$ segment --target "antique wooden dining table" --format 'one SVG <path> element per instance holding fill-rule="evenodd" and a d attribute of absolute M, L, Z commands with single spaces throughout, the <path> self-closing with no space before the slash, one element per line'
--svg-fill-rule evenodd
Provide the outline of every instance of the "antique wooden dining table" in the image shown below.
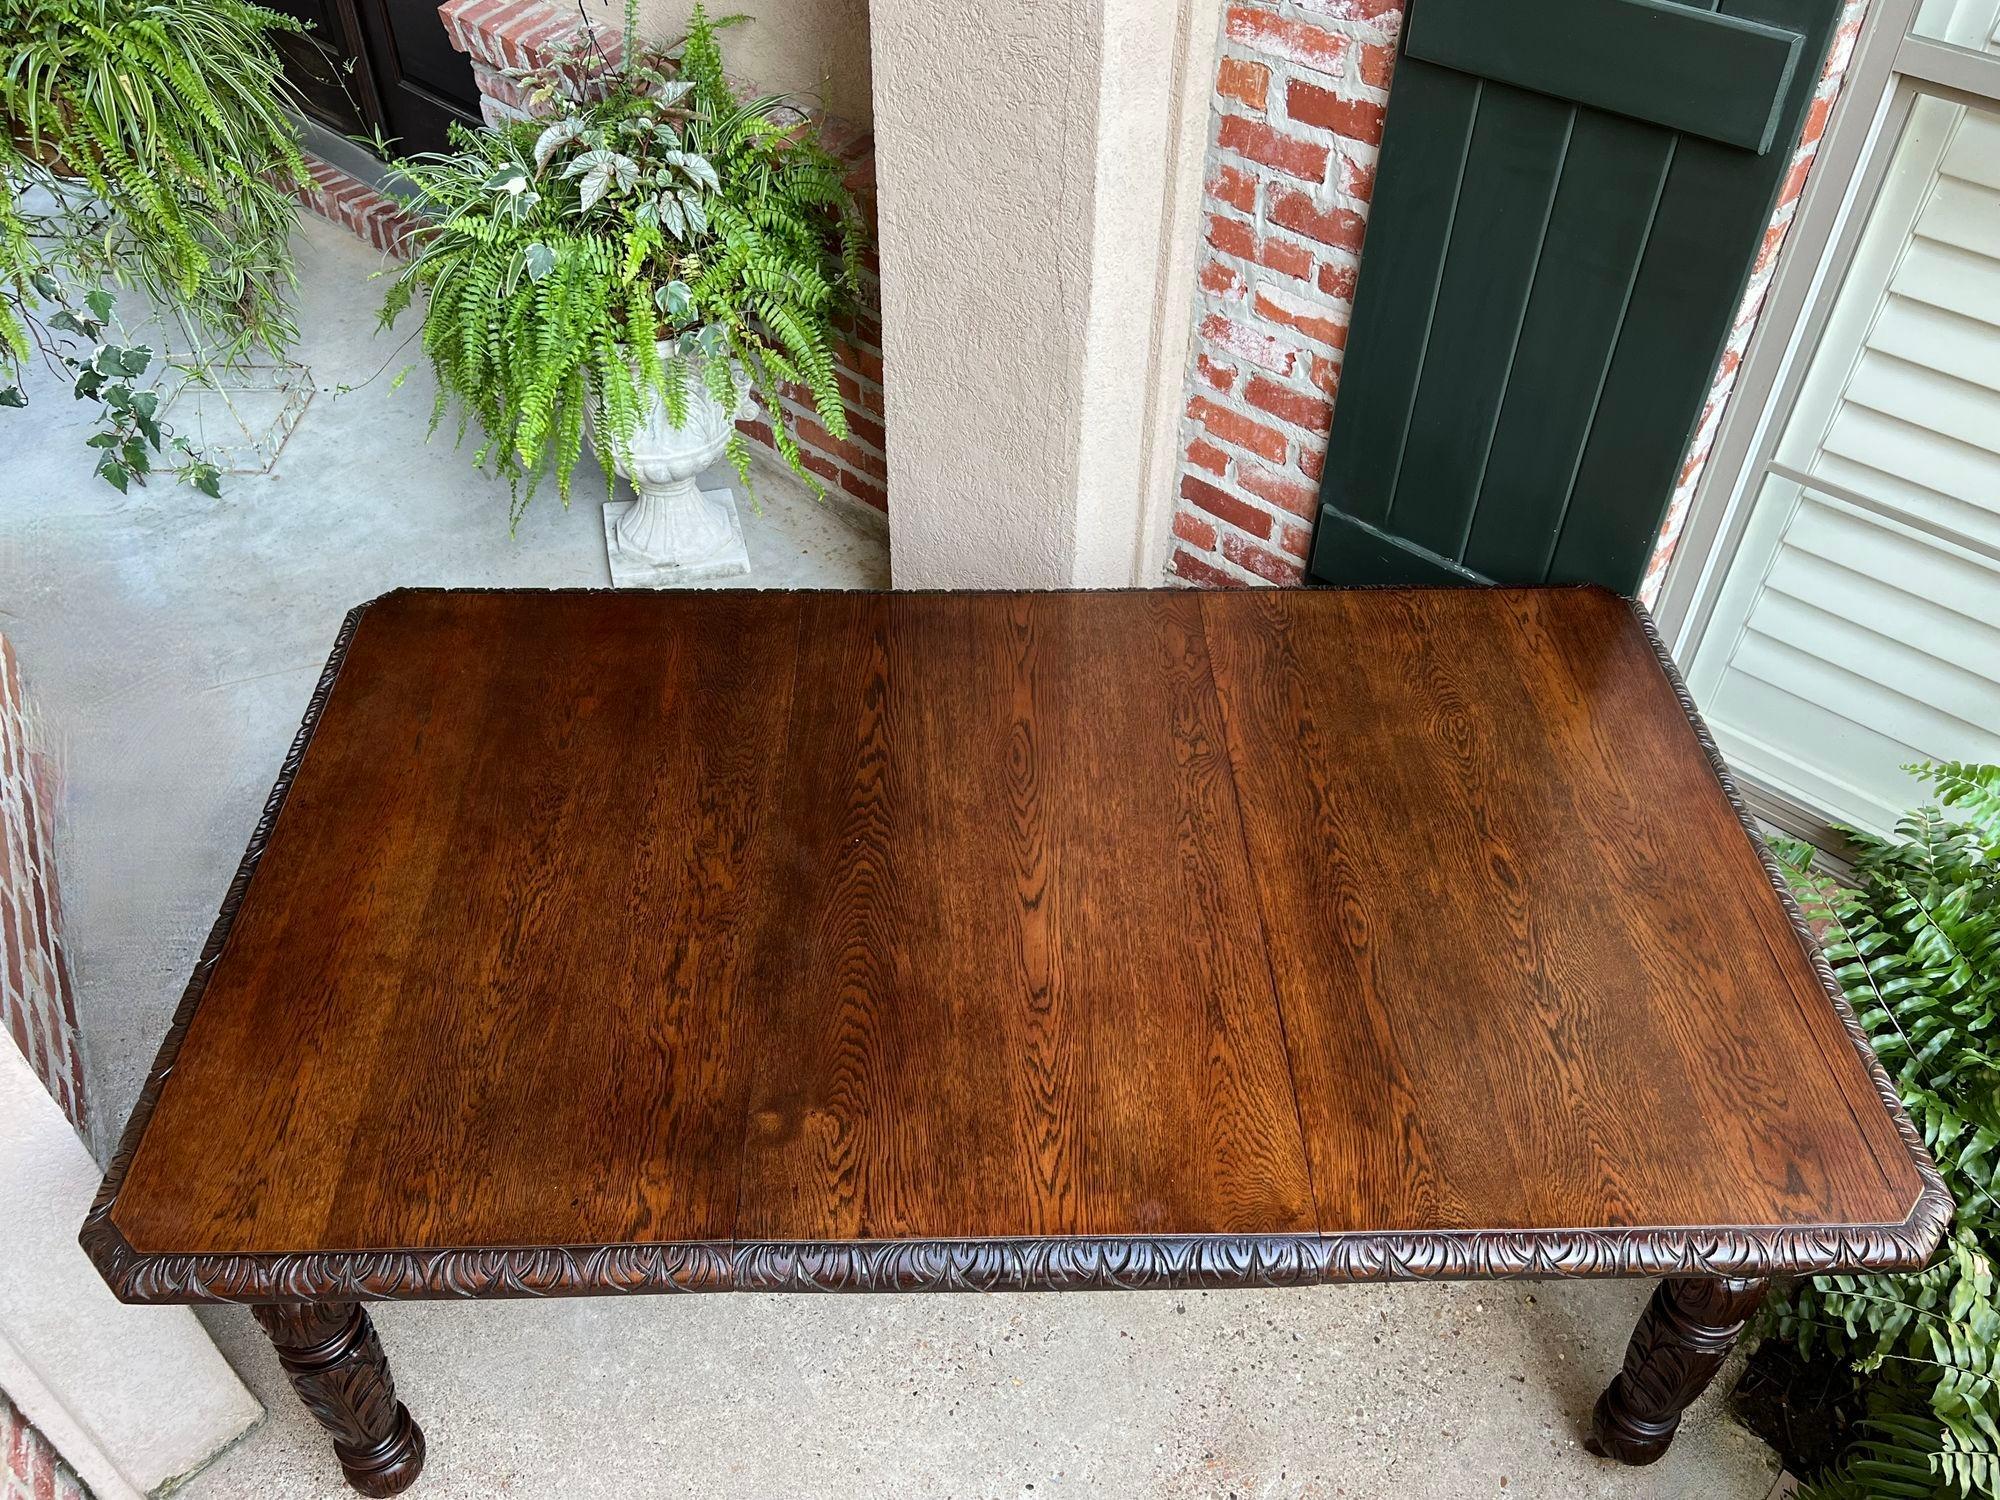
<path fill-rule="evenodd" d="M 1657 1458 L 1775 1273 L 1919 1267 L 1935 1247 L 1950 1205 L 1642 610 L 1603 590 L 1559 589 L 936 593 L 396 591 L 349 614 L 81 1237 L 116 1295 L 136 1303 L 248 1302 L 356 1490 L 388 1496 L 417 1478 L 424 1447 L 363 1306 L 370 1300 L 724 1291 L 971 1291 L 1182 1288 L 1461 1278 L 1664 1277 L 1590 1423 L 1596 1451 L 1630 1463 Z"/>

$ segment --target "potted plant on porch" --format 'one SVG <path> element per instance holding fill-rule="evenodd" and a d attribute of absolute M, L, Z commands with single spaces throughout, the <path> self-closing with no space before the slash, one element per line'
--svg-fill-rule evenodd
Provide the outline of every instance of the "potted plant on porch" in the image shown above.
<path fill-rule="evenodd" d="M 821 146 L 814 124 L 782 94 L 739 99 L 724 73 L 716 26 L 697 5 L 686 38 L 668 49 L 643 48 L 628 3 L 625 46 L 614 60 L 588 39 L 561 52 L 548 68 L 514 75 L 542 112 L 496 129 L 455 132 L 452 151 L 417 157 L 406 168 L 425 227 L 382 312 L 386 327 L 425 289 L 422 341 L 439 377 L 438 418 L 454 395 L 486 434 L 475 460 L 510 481 L 516 521 L 549 468 L 565 503 L 587 437 L 606 467 L 632 479 L 639 500 L 618 519 L 610 543 L 629 557 L 686 576 L 747 571 L 733 499 L 697 490 L 694 477 L 727 454 L 748 486 L 749 447 L 733 424 L 752 387 L 764 396 L 779 452 L 815 493 L 824 492 L 805 468 L 778 396 L 781 386 L 803 387 L 829 432 L 846 435 L 833 358 L 840 321 L 858 306 L 864 226 L 840 163 Z"/>
<path fill-rule="evenodd" d="M 279 357 L 293 340 L 291 232 L 297 219 L 293 192 L 308 182 L 274 36 L 303 29 L 297 20 L 243 0 L 13 0 L 0 10 L 0 406 L 26 407 L 25 368 L 38 355 L 98 408 L 96 473 L 121 491 L 156 470 L 171 471 L 211 496 L 218 492 L 218 468 L 171 432 L 157 391 L 143 388 L 138 378 L 160 368 L 154 350 L 118 335 L 112 291 L 131 286 L 178 324 L 189 348 L 165 362 L 197 381 L 261 353 Z"/>

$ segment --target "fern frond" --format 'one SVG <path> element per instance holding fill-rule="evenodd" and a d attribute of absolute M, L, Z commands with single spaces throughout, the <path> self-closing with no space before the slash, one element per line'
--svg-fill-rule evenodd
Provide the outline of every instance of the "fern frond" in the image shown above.
<path fill-rule="evenodd" d="M 0 106 L 25 150 L 9 149 L 7 165 L 16 187 L 83 183 L 104 206 L 121 233 L 67 228 L 59 215 L 49 221 L 55 237 L 38 254 L 74 279 L 128 282 L 178 309 L 213 347 L 207 362 L 226 364 L 253 347 L 279 353 L 292 341 L 290 234 L 297 220 L 291 189 L 307 180 L 289 107 L 296 102 L 272 38 L 303 29 L 295 19 L 237 0 L 15 0 L 0 10 Z M 18 246 L 0 244 L 0 279 L 9 279 L 24 266 Z"/>
<path fill-rule="evenodd" d="M 1913 810 L 1888 839 L 1859 833 L 1852 884 L 1815 870 L 1802 846 L 1780 843 L 1775 850 L 1804 912 L 1824 928 L 1826 957 L 1873 1047 L 1893 1079 L 1955 1202 L 1954 1221 L 1942 1255 L 1924 1270 L 1903 1276 L 1826 1275 L 1800 1284 L 1772 1306 L 1771 1327 L 1806 1352 L 1821 1347 L 1879 1375 L 1893 1399 L 1875 1415 L 1855 1452 L 1808 1493 L 1837 1500 L 1856 1494 L 2000 1498 L 2000 1310 L 1992 1264 L 2000 1242 L 2000 1198 L 1995 1189 L 1995 1163 L 2000 1160 L 2000 859 L 1995 859 L 1995 812 L 2000 767 L 1940 763 L 1910 769 L 1937 788 L 1941 805 Z"/>
<path fill-rule="evenodd" d="M 697 381 L 718 401 L 735 403 L 733 363 L 741 366 L 766 402 L 778 452 L 815 494 L 824 494 L 791 430 L 781 388 L 801 387 L 830 433 L 847 435 L 834 354 L 843 320 L 864 304 L 862 221 L 839 163 L 821 147 L 814 129 L 784 96 L 737 100 L 723 69 L 718 22 L 697 5 L 678 49 L 628 48 L 619 72 L 563 116 L 452 132 L 448 151 L 418 156 L 404 166 L 416 209 L 430 221 L 382 308 L 388 325 L 428 290 L 423 341 L 445 394 L 488 436 L 474 459 L 509 480 L 516 505 L 551 466 L 564 502 L 587 435 L 609 468 L 624 455 L 651 401 L 681 423 Z M 659 102 L 660 60 L 686 89 L 670 109 Z M 586 155 L 614 140 L 623 168 L 614 176 Z M 729 456 L 748 480 L 748 450 L 732 438 Z"/>

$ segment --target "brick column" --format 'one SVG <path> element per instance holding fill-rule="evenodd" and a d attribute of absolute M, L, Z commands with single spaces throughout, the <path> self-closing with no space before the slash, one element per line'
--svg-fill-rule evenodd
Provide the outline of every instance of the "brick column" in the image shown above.
<path fill-rule="evenodd" d="M 0 636 L 0 1025 L 80 1135 L 89 1136 L 82 1056 L 73 995 L 59 933 L 60 913 L 51 849 L 56 782 L 52 758 L 31 750 L 18 666 L 9 641 Z M 52 1444 L 4 1392 L 0 1392 L 0 1500 L 88 1500 L 88 1491 L 62 1461 Z"/>
<path fill-rule="evenodd" d="M 0 1024 L 81 1135 L 90 1139 L 83 1056 L 74 996 L 61 934 L 61 912 L 52 851 L 57 780 L 53 757 L 30 749 L 29 721 L 13 647 L 0 636 Z"/>
<path fill-rule="evenodd" d="M 115 1300 L 77 1242 L 77 1229 L 101 1179 L 102 1167 L 89 1150 L 83 1059 L 63 940 L 52 850 L 56 781 L 53 757 L 35 751 L 13 649 L 0 637 L 0 1034 L 0 1265 L 0 1500 L 80 1500 L 94 1490 L 99 1500 L 132 1500 L 196 1469 L 254 1423 L 261 1411 L 185 1307 L 126 1307 Z"/>
<path fill-rule="evenodd" d="M 90 1500 L 90 1492 L 61 1459 L 45 1436 L 27 1419 L 4 1393 L 0 1393 L 0 1500 Z"/>
<path fill-rule="evenodd" d="M 1351 0 L 1303 6 L 1294 0 L 1230 0 L 1214 82 L 1195 337 L 1188 361 L 1170 579 L 1190 584 L 1234 587 L 1302 582 L 1352 307 L 1404 0 Z M 1641 593 L 1655 594 L 1693 493 L 1860 27 L 1865 0 L 1849 0 L 1726 352 L 1721 361 Z"/>

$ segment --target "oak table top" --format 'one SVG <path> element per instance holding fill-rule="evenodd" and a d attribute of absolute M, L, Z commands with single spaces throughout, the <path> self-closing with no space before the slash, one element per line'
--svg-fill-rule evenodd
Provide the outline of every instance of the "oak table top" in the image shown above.
<path fill-rule="evenodd" d="M 704 1289 L 983 1289 L 1594 1274 L 1758 1278 L 1775 1271 L 1921 1264 L 1950 1205 L 1744 816 L 1670 663 L 1635 606 L 1596 589 L 1048 593 L 394 592 L 351 613 L 82 1238 L 127 1300 L 345 1304 L 356 1299 Z"/>

